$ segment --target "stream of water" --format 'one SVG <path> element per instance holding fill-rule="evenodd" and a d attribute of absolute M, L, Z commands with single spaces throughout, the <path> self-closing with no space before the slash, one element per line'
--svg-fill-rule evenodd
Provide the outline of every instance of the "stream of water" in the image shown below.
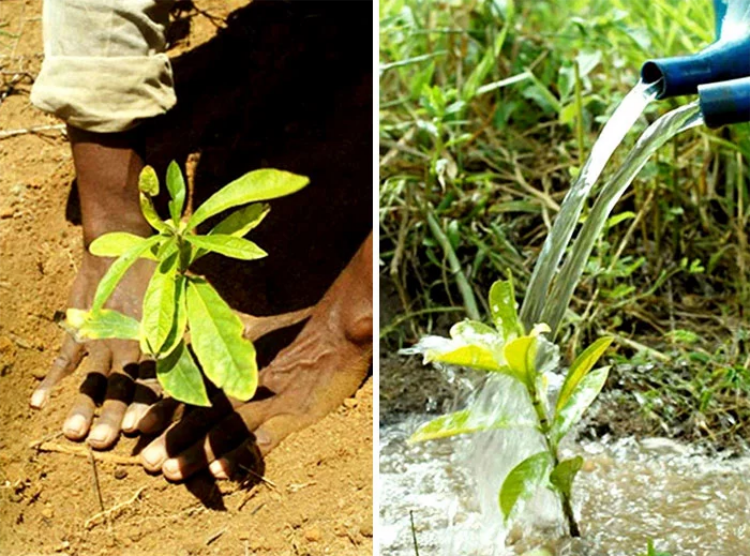
<path fill-rule="evenodd" d="M 649 104 L 656 98 L 661 83 L 646 84 L 640 81 L 624 98 L 602 130 L 587 160 L 565 198 L 550 233 L 546 239 L 530 279 L 529 285 L 520 314 L 522 321 L 527 329 L 538 323 L 547 299 L 548 289 L 575 228 L 586 200 L 612 154 Z"/>
<path fill-rule="evenodd" d="M 651 156 L 670 139 L 683 131 L 702 124 L 703 120 L 699 105 L 697 101 L 667 113 L 649 126 L 639 139 L 623 164 L 602 189 L 601 193 L 593 207 L 556 279 L 550 295 L 550 302 L 544 305 L 540 321 L 549 325 L 554 335 L 565 312 L 594 245 L 615 205 Z"/>

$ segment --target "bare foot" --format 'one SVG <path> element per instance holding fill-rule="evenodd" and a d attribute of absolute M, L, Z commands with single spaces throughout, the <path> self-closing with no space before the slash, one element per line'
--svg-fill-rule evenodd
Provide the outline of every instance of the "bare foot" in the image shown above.
<path fill-rule="evenodd" d="M 99 449 L 110 447 L 117 439 L 121 430 L 134 431 L 138 422 L 123 420 L 128 405 L 134 400 L 145 408 L 157 399 L 152 363 L 142 363 L 137 341 L 96 341 L 79 344 L 68 334 L 45 379 L 32 394 L 30 405 L 41 409 L 49 400 L 51 391 L 63 378 L 73 373 L 85 357 L 88 371 L 79 389 L 79 394 L 63 425 L 63 432 L 70 439 L 81 440 L 87 437 L 92 447 Z M 152 231 L 141 213 L 138 200 L 138 177 L 144 164 L 133 148 L 135 140 L 131 134 L 93 134 L 69 128 L 82 211 L 84 248 L 82 264 L 73 284 L 68 307 L 86 309 L 90 307 L 98 284 L 112 261 L 88 254 L 87 248 L 91 241 L 102 234 L 113 231 L 126 231 L 147 237 Z M 105 305 L 140 320 L 143 296 L 153 270 L 153 262 L 139 260 L 127 273 Z M 92 429 L 95 408 L 102 404 L 101 414 Z"/>
<path fill-rule="evenodd" d="M 293 343 L 279 354 L 269 366 L 261 372 L 259 393 L 253 401 L 242 404 L 225 400 L 214 400 L 212 408 L 195 410 L 173 425 L 144 449 L 141 455 L 144 466 L 151 471 L 162 471 L 170 480 L 181 480 L 208 466 L 214 477 L 222 479 L 233 477 L 243 467 L 252 469 L 260 463 L 259 456 L 264 456 L 289 434 L 308 426 L 328 414 L 356 391 L 367 375 L 372 357 L 372 236 L 370 236 L 315 308 L 308 322 Z M 140 420 L 139 429 L 145 433 L 154 433 L 168 425 L 176 403 L 166 400 L 157 404 Z"/>

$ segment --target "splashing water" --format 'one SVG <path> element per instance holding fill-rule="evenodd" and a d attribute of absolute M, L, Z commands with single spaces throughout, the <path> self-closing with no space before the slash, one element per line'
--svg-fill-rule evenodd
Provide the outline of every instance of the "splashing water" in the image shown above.
<path fill-rule="evenodd" d="M 550 284 L 580 216 L 585 201 L 614 151 L 620 144 L 646 108 L 656 98 L 662 82 L 647 84 L 640 82 L 628 93 L 605 125 L 593 147 L 588 159 L 566 196 L 554 223 L 553 227 L 544 244 L 532 274 L 520 315 L 522 321 L 527 329 L 538 323 L 547 298 L 547 294 Z"/>
<path fill-rule="evenodd" d="M 676 109 L 664 115 L 651 125 L 639 139 L 622 166 L 604 187 L 573 246 L 571 253 L 563 265 L 550 294 L 550 299 L 555 301 L 546 304 L 541 317 L 541 321 L 547 323 L 555 334 L 597 238 L 602 231 L 607 219 L 617 202 L 653 153 L 673 137 L 679 133 L 702 124 L 703 120 L 698 101 Z"/>

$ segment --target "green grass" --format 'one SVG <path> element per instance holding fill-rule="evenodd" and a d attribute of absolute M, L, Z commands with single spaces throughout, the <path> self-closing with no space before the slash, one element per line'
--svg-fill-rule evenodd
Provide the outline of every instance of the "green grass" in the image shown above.
<path fill-rule="evenodd" d="M 380 6 L 381 109 L 380 114 L 381 168 L 380 210 L 382 283 L 394 309 L 383 324 L 381 342 L 391 351 L 415 341 L 420 334 L 438 329 L 476 311 L 486 316 L 484 300 L 490 284 L 509 269 L 523 293 L 536 257 L 572 179 L 584 161 L 604 121 L 635 82 L 645 59 L 694 52 L 713 40 L 713 12 L 710 0 L 591 0 L 518 2 L 514 9 L 509 0 L 444 1 L 382 0 Z M 659 372 L 673 378 L 675 368 L 697 394 L 674 390 L 686 412 L 676 412 L 684 419 L 706 409 L 704 391 L 712 391 L 709 402 L 745 396 L 750 384 L 750 295 L 747 232 L 750 215 L 750 125 L 741 125 L 714 131 L 703 128 L 682 134 L 650 161 L 619 204 L 591 258 L 573 302 L 560 338 L 571 354 L 603 332 L 615 333 L 623 359 L 656 362 Z M 646 124 L 687 99 L 682 98 L 654 103 L 610 162 L 604 179 L 615 169 Z M 660 389 L 661 385 L 640 382 L 633 395 Z M 653 415 L 654 408 L 633 398 L 645 415 Z M 657 411 L 657 419 L 676 420 Z M 729 383 L 715 377 L 733 376 Z"/>

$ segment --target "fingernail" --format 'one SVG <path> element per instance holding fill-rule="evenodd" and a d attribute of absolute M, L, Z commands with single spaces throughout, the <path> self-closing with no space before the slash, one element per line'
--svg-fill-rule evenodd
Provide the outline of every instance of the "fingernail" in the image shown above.
<path fill-rule="evenodd" d="M 218 479 L 228 479 L 227 473 L 221 460 L 215 460 L 209 465 L 209 469 L 213 476 Z"/>
<path fill-rule="evenodd" d="M 85 434 L 86 430 L 87 422 L 84 416 L 80 415 L 75 415 L 68 418 L 64 424 L 64 433 L 68 436 L 72 436 L 76 438 L 79 438 Z"/>
<path fill-rule="evenodd" d="M 106 425 L 99 425 L 94 428 L 91 432 L 88 438 L 89 442 L 100 443 L 105 442 L 110 434 L 110 428 Z"/>
<path fill-rule="evenodd" d="M 33 393 L 31 398 L 30 405 L 37 409 L 42 407 L 46 401 L 47 397 L 47 392 L 44 390 L 38 390 Z"/>
<path fill-rule="evenodd" d="M 163 473 L 171 478 L 181 478 L 181 472 L 179 464 L 177 459 L 171 458 L 166 461 L 163 465 Z"/>

